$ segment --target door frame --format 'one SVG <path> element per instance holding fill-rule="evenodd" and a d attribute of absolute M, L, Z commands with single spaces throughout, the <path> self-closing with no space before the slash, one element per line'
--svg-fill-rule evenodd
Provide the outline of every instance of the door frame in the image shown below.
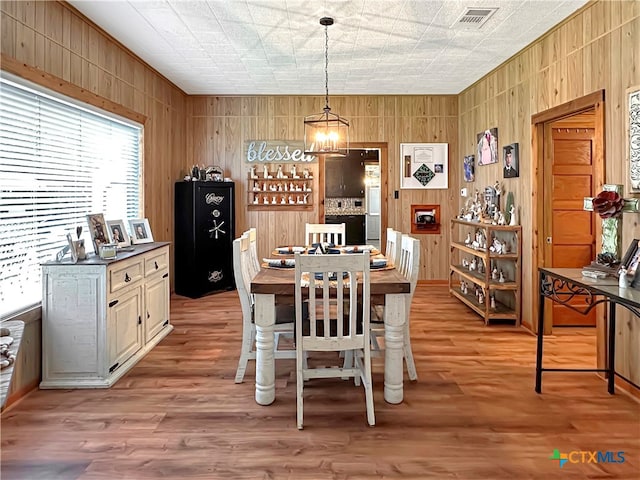
<path fill-rule="evenodd" d="M 539 288 L 538 281 L 538 267 L 545 267 L 544 248 L 544 222 L 545 218 L 543 206 L 544 178 L 544 162 L 545 124 L 589 110 L 594 110 L 595 123 L 594 128 L 594 150 L 592 156 L 594 164 L 594 185 L 600 190 L 605 182 L 605 93 L 603 89 L 590 94 L 536 114 L 531 116 L 532 134 L 532 157 L 534 174 L 532 178 L 532 193 L 536 199 L 533 203 L 532 222 L 533 247 L 531 261 L 532 268 L 531 275 L 531 280 L 537 294 Z M 604 322 L 602 313 L 605 309 L 600 309 L 597 313 L 596 327 L 598 350 L 598 363 L 600 363 L 601 341 L 604 337 Z M 538 333 L 538 303 L 535 297 L 532 303 L 532 316 L 531 321 L 534 333 Z M 596 250 L 601 249 L 601 224 L 596 221 Z M 544 320 L 543 334 L 552 334 L 551 319 L 547 316 Z"/>
<path fill-rule="evenodd" d="M 350 142 L 349 149 L 379 149 L 380 153 L 379 157 L 380 175 L 380 245 L 384 246 L 386 242 L 387 216 L 388 203 L 387 199 L 388 185 L 388 142 Z M 325 187 L 324 178 L 325 158 L 322 154 L 319 159 L 319 199 L 318 218 L 324 221 L 325 211 L 324 207 L 325 203 Z"/>

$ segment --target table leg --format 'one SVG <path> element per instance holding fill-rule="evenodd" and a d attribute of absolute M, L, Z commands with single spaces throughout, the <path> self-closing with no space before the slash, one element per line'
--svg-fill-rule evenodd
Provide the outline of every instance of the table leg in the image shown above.
<path fill-rule="evenodd" d="M 537 341 L 536 364 L 536 371 L 535 390 L 537 393 L 541 393 L 542 372 L 543 346 L 544 324 L 544 305 L 545 297 L 542 290 L 542 282 L 543 274 L 539 271 L 538 279 L 539 299 L 538 312 Z"/>
<path fill-rule="evenodd" d="M 384 379 L 384 398 L 388 403 L 397 404 L 403 402 L 403 333 L 405 321 L 405 294 L 387 294 L 385 298 L 384 318 L 385 328 L 385 356 Z"/>
<path fill-rule="evenodd" d="M 609 303 L 609 314 L 608 337 L 608 389 L 608 394 L 614 394 L 615 390 L 615 347 L 616 325 L 616 303 L 611 301 Z"/>
<path fill-rule="evenodd" d="M 255 303 L 254 316 L 256 327 L 256 385 L 255 398 L 257 403 L 261 405 L 268 405 L 274 402 L 275 398 L 275 370 L 274 347 L 275 303 L 275 295 L 269 294 L 255 294 Z"/>

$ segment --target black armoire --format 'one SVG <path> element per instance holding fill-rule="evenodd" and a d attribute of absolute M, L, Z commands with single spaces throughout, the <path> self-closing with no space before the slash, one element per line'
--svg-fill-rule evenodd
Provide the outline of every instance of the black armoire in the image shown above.
<path fill-rule="evenodd" d="M 235 235 L 234 182 L 197 181 L 193 182 L 182 181 L 175 184 L 175 292 L 180 295 L 196 298 L 212 292 L 231 289 L 235 287 L 233 269 L 233 242 Z"/>

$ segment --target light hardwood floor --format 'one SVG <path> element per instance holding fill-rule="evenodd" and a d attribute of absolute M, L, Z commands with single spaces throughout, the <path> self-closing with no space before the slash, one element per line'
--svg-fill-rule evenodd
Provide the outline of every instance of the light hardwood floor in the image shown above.
<path fill-rule="evenodd" d="M 547 373 L 543 378 L 543 395 L 534 394 L 535 338 L 529 332 L 509 326 L 484 326 L 481 319 L 448 295 L 445 287 L 420 285 L 414 298 L 411 329 L 419 381 L 405 384 L 405 401 L 400 406 L 384 403 L 382 359 L 374 359 L 375 427 L 367 427 L 363 389 L 340 379 L 314 381 L 305 387 L 305 430 L 296 430 L 295 361 L 282 359 L 277 365 L 277 401 L 269 407 L 258 406 L 254 401 L 253 362 L 242 384 L 233 384 L 240 345 L 241 314 L 236 292 L 227 292 L 200 299 L 172 298 L 171 319 L 176 329 L 110 390 L 35 391 L 3 413 L 1 428 L 1 479 L 198 479 L 370 479 L 374 478 L 451 479 L 638 479 L 640 471 L 640 405 L 624 394 L 607 395 L 605 382 L 592 373 L 574 374 Z M 595 338 L 592 330 L 566 330 L 546 340 L 546 365 L 594 366 Z M 624 451 L 625 463 L 568 463 L 560 470 L 558 461 L 549 459 L 554 449 L 566 454 L 572 451 Z"/>

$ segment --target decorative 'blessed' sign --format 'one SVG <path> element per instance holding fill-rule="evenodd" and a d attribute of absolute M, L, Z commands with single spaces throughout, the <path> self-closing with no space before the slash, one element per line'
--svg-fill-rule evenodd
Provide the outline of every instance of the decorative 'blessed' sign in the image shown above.
<path fill-rule="evenodd" d="M 264 162 L 283 163 L 303 162 L 308 163 L 312 163 L 316 161 L 317 157 L 313 155 L 305 155 L 303 142 L 297 141 L 283 141 L 279 140 L 269 141 L 264 141 L 250 140 L 245 142 L 245 159 L 250 163 Z"/>

